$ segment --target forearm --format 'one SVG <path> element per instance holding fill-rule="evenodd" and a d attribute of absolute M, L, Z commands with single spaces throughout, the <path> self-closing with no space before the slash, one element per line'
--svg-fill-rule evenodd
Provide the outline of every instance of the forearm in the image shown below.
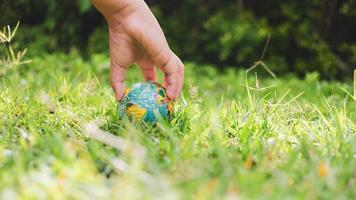
<path fill-rule="evenodd" d="M 126 17 L 127 15 L 131 13 L 135 10 L 142 6 L 145 6 L 145 2 L 142 0 L 91 0 L 94 5 L 102 14 L 107 20 L 108 21 L 110 21 L 114 19 L 118 19 Z"/>

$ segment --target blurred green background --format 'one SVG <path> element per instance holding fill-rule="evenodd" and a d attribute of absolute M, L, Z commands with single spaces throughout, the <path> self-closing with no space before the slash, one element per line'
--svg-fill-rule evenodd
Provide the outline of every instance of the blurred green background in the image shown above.
<path fill-rule="evenodd" d="M 292 73 L 302 77 L 307 73 L 317 71 L 323 79 L 343 79 L 351 77 L 351 73 L 356 65 L 356 1 L 352 0 L 271 0 L 267 1 L 249 0 L 227 0 L 223 1 L 187 0 L 152 0 L 147 2 L 163 27 L 172 49 L 185 61 L 214 65 L 220 68 L 234 66 L 249 68 L 260 57 L 268 36 L 272 35 L 264 61 L 271 70 L 280 75 L 288 73 Z M 77 49 L 85 58 L 96 53 L 108 52 L 107 35 L 107 30 L 105 22 L 101 15 L 95 10 L 88 0 L 35 0 L 2 0 L 0 4 L 1 15 L 0 20 L 0 25 L 15 25 L 17 20 L 21 20 L 21 27 L 16 40 L 22 46 L 29 48 L 29 54 L 38 54 L 58 51 L 68 52 Z"/>

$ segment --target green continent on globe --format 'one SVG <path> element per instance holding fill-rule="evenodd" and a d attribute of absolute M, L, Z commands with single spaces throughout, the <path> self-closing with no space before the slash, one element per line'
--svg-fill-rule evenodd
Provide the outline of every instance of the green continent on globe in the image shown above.
<path fill-rule="evenodd" d="M 119 104 L 118 110 L 120 117 L 128 116 L 129 119 L 142 120 L 142 119 L 146 122 L 156 122 L 156 114 L 160 115 L 166 119 L 170 119 L 173 113 L 173 102 L 169 100 L 164 87 L 159 84 L 155 82 L 142 82 L 134 85 L 130 90 L 126 90 L 125 94 L 122 100 Z"/>

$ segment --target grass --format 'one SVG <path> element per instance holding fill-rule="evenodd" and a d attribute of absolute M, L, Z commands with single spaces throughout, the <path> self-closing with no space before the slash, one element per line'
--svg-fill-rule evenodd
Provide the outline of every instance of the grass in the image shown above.
<path fill-rule="evenodd" d="M 187 64 L 186 80 L 184 89 L 185 103 L 182 99 L 177 102 L 175 119 L 170 123 L 162 121 L 155 126 L 144 124 L 135 124 L 117 117 L 115 100 L 108 82 L 109 61 L 105 55 L 95 55 L 85 61 L 75 54 L 57 54 L 31 58 L 32 63 L 9 72 L 0 79 L 0 199 L 60 199 L 64 198 L 97 199 L 232 199 L 240 198 L 253 199 L 350 199 L 356 198 L 356 105 L 350 94 L 352 90 L 351 83 L 329 82 L 319 81 L 317 73 L 308 74 L 303 81 L 289 75 L 275 79 L 260 78 L 252 72 L 248 74 L 230 69 L 219 72 L 212 67 Z M 137 68 L 130 68 L 128 75 L 128 85 L 141 80 Z"/>

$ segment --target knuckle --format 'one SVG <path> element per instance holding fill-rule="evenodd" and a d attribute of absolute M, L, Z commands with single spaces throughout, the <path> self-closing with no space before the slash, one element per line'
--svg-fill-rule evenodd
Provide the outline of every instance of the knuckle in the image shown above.
<path fill-rule="evenodd" d="M 113 88 L 115 88 L 122 84 L 124 84 L 124 81 L 123 80 L 113 79 L 115 78 L 110 78 L 110 83 Z"/>
<path fill-rule="evenodd" d="M 170 54 L 165 51 L 161 49 L 162 50 L 159 50 L 156 54 L 152 56 L 153 60 L 157 61 L 156 62 L 159 66 L 160 67 L 164 69 L 169 65 L 171 61 L 171 57 Z"/>

